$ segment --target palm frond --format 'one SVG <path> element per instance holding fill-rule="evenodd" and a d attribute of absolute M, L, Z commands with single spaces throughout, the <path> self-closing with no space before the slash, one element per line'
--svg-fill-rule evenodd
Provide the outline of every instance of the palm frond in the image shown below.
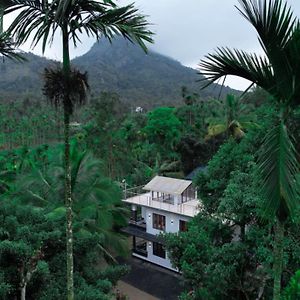
<path fill-rule="evenodd" d="M 76 2 L 76 0 L 67 0 L 63 1 L 59 1 L 57 9 L 56 18 L 57 22 L 59 20 L 63 20 L 65 15 L 67 14 L 68 10 L 70 10 L 70 7 L 74 6 L 74 5 Z M 112 7 L 115 7 L 116 5 L 113 1 L 109 0 L 103 0 L 102 3 L 102 5 L 108 5 Z M 84 0 L 80 2 L 83 3 L 85 2 L 97 5 L 99 3 L 95 1 L 84 1 Z"/>
<path fill-rule="evenodd" d="M 289 88 L 289 91 L 284 90 L 288 97 L 289 104 L 296 105 L 300 105 L 300 86 L 299 82 L 300 74 L 300 25 L 299 20 L 294 29 L 293 33 L 288 42 L 285 48 L 285 54 L 288 58 L 290 74 L 289 79 L 288 77 L 289 82 L 286 82 L 286 89 Z"/>
<path fill-rule="evenodd" d="M 271 130 L 267 135 L 263 144 L 259 159 L 259 171 L 262 183 L 262 192 L 264 195 L 265 201 L 264 206 L 266 215 L 273 217 L 277 215 L 279 218 L 283 219 L 289 216 L 294 216 L 300 204 L 299 201 L 299 189 L 297 188 L 296 177 L 299 172 L 299 165 L 297 158 L 296 151 L 291 139 L 288 134 L 286 126 L 281 122 Z"/>
<path fill-rule="evenodd" d="M 262 0 L 258 1 L 250 0 L 240 0 L 241 9 L 238 8 L 242 15 L 253 25 L 257 32 L 259 37 L 259 41 L 272 67 L 278 88 L 278 93 L 280 93 L 280 98 L 290 102 L 299 101 L 300 94 L 298 81 L 300 77 L 300 73 L 299 69 L 300 65 L 300 40 L 299 38 L 300 34 L 299 21 L 295 18 L 289 5 L 281 0 Z"/>
<path fill-rule="evenodd" d="M 95 36 L 98 40 L 102 37 L 106 37 L 110 40 L 116 35 L 121 35 L 130 41 L 138 43 L 146 52 L 147 48 L 145 42 L 153 43 L 152 37 L 153 33 L 147 29 L 148 23 L 143 15 L 139 14 L 132 4 L 123 7 L 119 7 L 112 1 L 104 0 L 100 1 L 88 0 L 69 0 L 65 1 L 53 0 L 54 1 L 46 0 L 41 1 L 37 0 L 11 0 L 11 5 L 5 11 L 6 14 L 21 10 L 20 12 L 8 29 L 16 38 L 17 43 L 21 44 L 28 40 L 29 36 L 35 32 L 32 38 L 32 47 L 35 47 L 40 40 L 44 51 L 47 43 L 52 43 L 55 32 L 60 28 L 67 24 L 69 28 L 68 36 L 72 39 L 75 47 L 80 40 L 78 34 L 84 32 L 88 35 Z"/>
<path fill-rule="evenodd" d="M 203 69 L 204 75 L 208 75 L 208 81 L 204 88 L 224 76 L 231 75 L 238 76 L 251 81 L 267 91 L 279 102 L 284 102 L 289 105 L 291 103 L 295 104 L 299 103 L 300 95 L 300 27 L 298 19 L 294 17 L 291 8 L 281 0 L 239 0 L 242 8 L 237 8 L 241 13 L 254 27 L 258 34 L 259 41 L 267 57 L 262 57 L 236 50 L 230 50 L 227 48 L 219 48 L 215 54 L 210 54 L 199 64 Z M 204 79 L 199 81 L 206 81 Z"/>
<path fill-rule="evenodd" d="M 83 152 L 76 151 L 76 149 L 77 148 L 73 147 L 71 149 L 71 159 L 72 163 L 71 174 L 71 183 L 72 191 L 78 179 L 79 173 L 80 170 L 83 164 L 83 162 L 86 156 L 86 151 L 81 151 Z"/>
<path fill-rule="evenodd" d="M 114 36 L 121 35 L 129 41 L 138 43 L 144 51 L 148 51 L 145 42 L 153 43 L 152 37 L 153 33 L 147 29 L 148 23 L 145 16 L 138 14 L 138 10 L 132 4 L 122 7 L 113 6 L 108 8 L 106 2 L 105 4 L 93 1 L 85 1 L 85 4 L 80 3 L 80 13 L 75 15 L 71 15 L 70 25 L 70 34 L 76 46 L 76 41 L 79 40 L 77 32 L 84 32 L 88 35 L 95 36 L 98 40 L 102 37 L 108 38 L 111 41 Z M 89 15 L 86 18 L 85 15 Z"/>
<path fill-rule="evenodd" d="M 13 60 L 20 61 L 25 61 L 25 58 L 17 52 L 16 47 L 15 49 L 16 45 L 13 41 L 9 34 L 4 32 L 5 33 L 0 33 L 0 54 L 4 57 L 6 57 Z"/>
<path fill-rule="evenodd" d="M 199 65 L 201 70 L 201 73 L 207 77 L 199 81 L 204 81 L 208 80 L 208 83 L 202 88 L 204 88 L 221 78 L 221 77 L 229 75 L 238 76 L 253 82 L 267 90 L 273 93 L 276 91 L 276 84 L 272 68 L 269 64 L 267 58 L 258 56 L 254 54 L 249 54 L 243 51 L 236 50 L 231 50 L 228 48 L 218 48 L 216 54 L 209 54 L 206 56 L 206 60 L 202 60 Z"/>
<path fill-rule="evenodd" d="M 34 31 L 35 33 L 32 38 L 32 47 L 35 47 L 38 43 L 38 42 L 42 41 L 42 48 L 44 52 L 47 42 L 52 43 L 54 35 L 60 24 L 54 22 L 55 16 L 55 11 L 58 5 L 57 0 L 52 1 L 46 0 L 41 1 L 37 0 L 11 0 L 11 4 L 5 11 L 5 15 L 20 10 L 20 12 L 11 24 L 8 30 L 16 39 L 16 43 L 20 45 L 27 41 Z"/>
<path fill-rule="evenodd" d="M 268 57 L 272 57 L 274 53 L 277 59 L 279 50 L 283 49 L 288 42 L 296 23 L 296 18 L 294 17 L 291 9 L 286 2 L 284 5 L 282 0 L 262 0 L 258 1 L 250 0 L 239 0 L 242 9 L 236 7 L 241 13 L 255 28 L 259 36 L 260 42 L 264 50 Z"/>

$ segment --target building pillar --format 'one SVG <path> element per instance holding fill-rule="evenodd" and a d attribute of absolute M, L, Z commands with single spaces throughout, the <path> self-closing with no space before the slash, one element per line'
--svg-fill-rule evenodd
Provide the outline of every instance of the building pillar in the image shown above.
<path fill-rule="evenodd" d="M 131 206 L 131 220 L 135 222 L 137 222 L 137 206 L 133 204 Z"/>
<path fill-rule="evenodd" d="M 136 248 L 136 236 L 132 236 L 132 249 L 135 250 Z"/>
<path fill-rule="evenodd" d="M 132 204 L 131 207 L 131 219 L 133 222 L 137 222 L 137 206 L 134 204 Z M 136 236 L 132 236 L 132 249 L 135 250 L 136 248 Z"/>

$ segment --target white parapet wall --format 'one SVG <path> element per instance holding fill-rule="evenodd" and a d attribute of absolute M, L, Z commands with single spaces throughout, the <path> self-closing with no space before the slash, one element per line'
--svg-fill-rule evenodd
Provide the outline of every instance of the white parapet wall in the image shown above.
<path fill-rule="evenodd" d="M 189 201 L 182 204 L 177 205 L 173 205 L 168 203 L 165 203 L 160 201 L 152 200 L 151 197 L 150 193 L 147 193 L 143 194 L 132 197 L 125 199 L 122 201 L 129 204 L 133 204 L 144 207 L 148 207 L 164 211 L 186 216 L 189 217 L 193 217 L 199 213 L 200 209 L 200 204 L 198 200 L 197 199 L 193 199 Z"/>

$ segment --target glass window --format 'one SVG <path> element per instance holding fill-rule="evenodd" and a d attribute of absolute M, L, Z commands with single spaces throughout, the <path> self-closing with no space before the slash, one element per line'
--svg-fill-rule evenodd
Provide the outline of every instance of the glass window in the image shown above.
<path fill-rule="evenodd" d="M 157 256 L 165 259 L 166 257 L 166 251 L 164 249 L 163 245 L 159 243 L 153 242 L 153 255 L 156 255 Z"/>
<path fill-rule="evenodd" d="M 160 230 L 166 231 L 165 230 L 165 216 L 153 213 L 153 228 Z"/>
<path fill-rule="evenodd" d="M 187 222 L 182 220 L 180 220 L 179 223 L 179 231 L 183 232 L 181 231 L 187 231 Z"/>

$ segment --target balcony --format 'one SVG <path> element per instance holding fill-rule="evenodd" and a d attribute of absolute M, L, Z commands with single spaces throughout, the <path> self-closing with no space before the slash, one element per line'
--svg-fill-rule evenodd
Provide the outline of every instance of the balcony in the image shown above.
<path fill-rule="evenodd" d="M 144 219 L 142 219 L 137 221 L 131 220 L 129 220 L 129 225 L 138 229 L 143 230 L 141 231 L 146 231 L 146 223 Z"/>
<path fill-rule="evenodd" d="M 176 205 L 173 204 L 165 201 L 161 201 L 160 199 L 151 199 L 151 194 L 149 193 L 146 193 L 138 195 L 125 199 L 122 201 L 129 204 L 133 204 L 141 206 L 149 207 L 178 214 L 190 217 L 193 217 L 198 214 L 200 210 L 199 203 L 197 199 L 192 199 L 184 203 Z"/>

